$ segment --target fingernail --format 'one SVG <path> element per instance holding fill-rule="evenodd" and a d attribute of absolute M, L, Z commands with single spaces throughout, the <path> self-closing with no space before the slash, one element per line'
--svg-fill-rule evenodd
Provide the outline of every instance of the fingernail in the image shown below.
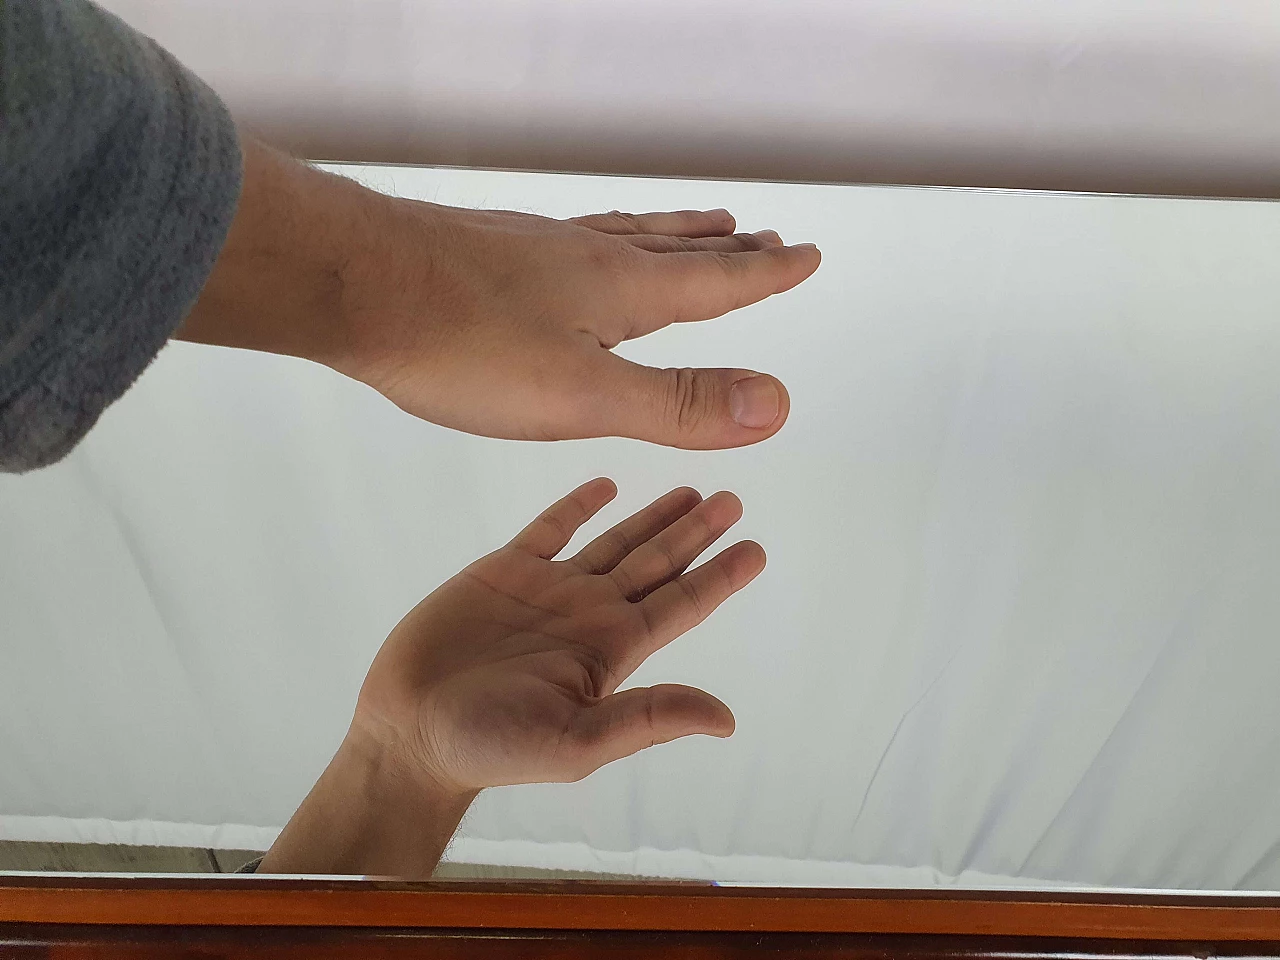
<path fill-rule="evenodd" d="M 718 208 L 710 210 L 704 212 L 710 215 L 723 218 L 727 218 L 730 216 L 730 212 L 724 208 Z"/>
<path fill-rule="evenodd" d="M 817 249 L 817 244 L 810 242 L 806 242 L 798 244 L 791 245 L 795 249 Z"/>
<path fill-rule="evenodd" d="M 778 391 L 772 380 L 764 376 L 753 376 L 736 381 L 732 384 L 730 392 L 730 411 L 733 419 L 742 426 L 752 428 L 761 428 L 769 426 L 777 418 L 780 407 L 780 399 Z"/>
<path fill-rule="evenodd" d="M 756 231 L 753 235 L 758 238 L 772 244 L 782 244 L 782 239 L 776 231 L 766 229 L 764 230 Z"/>

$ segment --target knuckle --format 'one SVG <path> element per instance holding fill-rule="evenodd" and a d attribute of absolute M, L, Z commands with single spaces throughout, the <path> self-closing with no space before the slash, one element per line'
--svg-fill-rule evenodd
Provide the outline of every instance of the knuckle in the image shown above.
<path fill-rule="evenodd" d="M 640 592 L 634 579 L 626 569 L 620 566 L 616 568 L 610 575 L 622 597 L 630 602 L 634 602 L 639 599 Z"/>
<path fill-rule="evenodd" d="M 606 543 L 610 557 L 624 557 L 630 554 L 635 548 L 633 540 L 624 532 L 619 531 L 608 533 Z"/>
<path fill-rule="evenodd" d="M 541 518 L 543 523 L 548 527 L 557 535 L 563 537 L 567 537 L 572 534 L 572 530 L 567 522 L 557 513 L 546 513 Z"/>
<path fill-rule="evenodd" d="M 618 291 L 624 287 L 635 265 L 635 257 L 639 248 L 616 237 L 601 236 L 599 242 L 593 244 L 588 254 L 589 267 L 613 289 Z"/>
<path fill-rule="evenodd" d="M 736 592 L 738 588 L 735 584 L 734 579 L 727 565 L 722 562 L 715 563 L 714 570 L 719 584 L 719 588 L 718 592 L 721 600 L 730 596 Z"/>
<path fill-rule="evenodd" d="M 569 498 L 574 516 L 573 521 L 566 521 L 566 528 L 576 532 L 577 528 L 589 519 L 591 514 L 591 510 L 577 494 Z"/>
<path fill-rule="evenodd" d="M 658 629 L 660 625 L 655 619 L 653 610 L 649 604 L 642 601 L 634 604 L 633 608 L 638 616 L 637 629 L 641 636 L 651 640 L 658 635 Z"/>
<path fill-rule="evenodd" d="M 663 559 L 669 573 L 679 571 L 682 565 L 671 544 L 664 538 L 659 538 L 655 541 L 655 545 Z"/>
<path fill-rule="evenodd" d="M 664 372 L 668 379 L 666 403 L 667 407 L 666 413 L 668 422 L 674 423 L 678 431 L 688 434 L 715 420 L 718 412 L 718 399 L 717 394 L 709 378 L 692 368 L 670 368 Z"/>
<path fill-rule="evenodd" d="M 744 261 L 729 252 L 723 251 L 716 251 L 713 255 L 718 268 L 726 275 L 732 278 L 736 278 L 741 272 Z"/>
<path fill-rule="evenodd" d="M 608 216 L 617 226 L 630 232 L 638 232 L 638 219 L 635 215 L 616 210 L 609 211 Z"/>
<path fill-rule="evenodd" d="M 705 511 L 696 511 L 690 515 L 692 520 L 696 523 L 700 534 L 703 541 L 709 544 L 719 537 L 719 532 L 714 529 L 709 520 Z"/>
<path fill-rule="evenodd" d="M 691 581 L 685 578 L 680 578 L 676 582 L 693 609 L 699 621 L 705 618 L 709 611 L 705 611 L 705 603 L 700 591 L 695 587 Z"/>

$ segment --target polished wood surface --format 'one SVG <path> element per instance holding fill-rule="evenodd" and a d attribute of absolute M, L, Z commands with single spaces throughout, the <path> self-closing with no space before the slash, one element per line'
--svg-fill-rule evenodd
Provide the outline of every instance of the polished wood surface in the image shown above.
<path fill-rule="evenodd" d="M 466 882 L 316 881 L 234 877 L 189 879 L 33 877 L 0 878 L 0 923 L 63 924 L 377 928 L 698 932 L 815 933 L 1034 937 L 1185 941 L 1280 941 L 1280 897 L 821 889 L 729 888 L 687 884 L 608 884 L 589 882 Z"/>

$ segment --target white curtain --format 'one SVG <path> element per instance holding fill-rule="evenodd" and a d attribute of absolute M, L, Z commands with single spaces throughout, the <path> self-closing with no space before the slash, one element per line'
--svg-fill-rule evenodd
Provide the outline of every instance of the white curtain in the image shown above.
<path fill-rule="evenodd" d="M 311 158 L 661 175 L 961 185 L 1280 197 L 1280 4 L 1260 0 L 790 0 L 104 0 L 105 5 L 156 38 L 212 84 L 249 126 Z"/>

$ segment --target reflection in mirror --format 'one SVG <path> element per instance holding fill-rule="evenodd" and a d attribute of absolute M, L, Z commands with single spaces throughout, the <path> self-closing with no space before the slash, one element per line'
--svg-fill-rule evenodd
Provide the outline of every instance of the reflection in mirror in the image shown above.
<path fill-rule="evenodd" d="M 622 688 L 678 683 L 707 691 L 733 711 L 733 737 L 689 736 L 609 763 L 577 782 L 480 790 L 445 855 L 439 876 L 618 876 L 806 886 L 1086 886 L 1228 890 L 1280 890 L 1280 646 L 1280 514 L 1280 206 L 1262 203 L 844 186 L 669 181 L 457 170 L 340 167 L 342 173 L 403 197 L 568 217 L 602 210 L 730 209 L 742 230 L 768 229 L 821 246 L 824 266 L 797 289 L 709 323 L 683 324 L 617 348 L 624 357 L 658 366 L 733 366 L 776 374 L 791 393 L 788 425 L 765 444 L 710 453 L 611 439 L 538 444 L 473 437 L 412 418 L 364 386 L 304 360 L 175 342 L 61 464 L 23 476 L 0 476 L 0 611 L 7 668 L 0 675 L 0 870 L 231 872 L 269 848 L 344 741 L 369 664 L 400 618 L 443 583 L 509 541 L 550 504 L 597 475 L 613 478 L 617 493 L 569 542 L 564 557 L 676 486 L 736 493 L 744 515 L 704 557 L 744 538 L 764 545 L 769 566 L 699 626 L 653 653 Z M 462 812 L 428 805 L 379 829 L 409 845 L 414 824 Z M 503 705 L 459 719 L 446 696 L 423 715 L 478 731 Z M 709 700 L 684 705 L 709 732 L 727 733 Z M 299 838 L 344 839 L 320 811 Z M 481 587 L 442 620 L 462 632 Z M 417 776 L 397 769 L 391 780 L 416 796 Z M 359 783 L 342 793 L 351 809 L 363 807 Z M 302 857 L 286 872 L 321 873 Z"/>

